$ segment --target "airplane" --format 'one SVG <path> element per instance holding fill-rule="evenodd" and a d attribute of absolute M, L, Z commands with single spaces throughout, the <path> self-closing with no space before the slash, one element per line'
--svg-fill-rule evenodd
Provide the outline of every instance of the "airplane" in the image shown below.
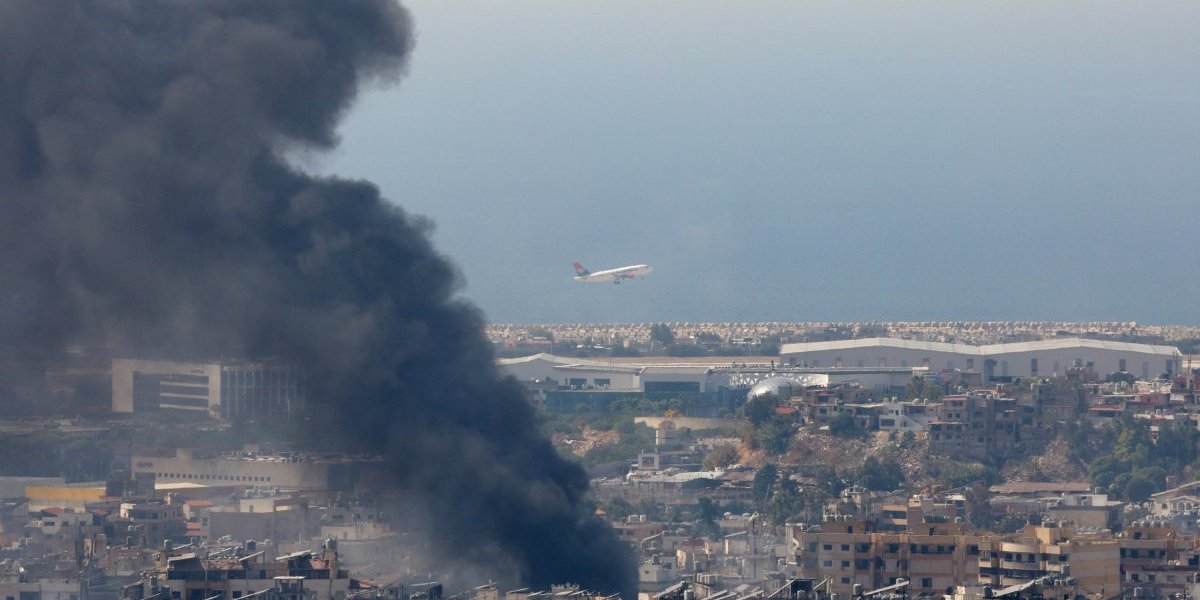
<path fill-rule="evenodd" d="M 646 277 L 652 270 L 651 266 L 643 264 L 627 266 L 595 272 L 591 272 L 578 262 L 574 262 L 573 265 L 577 274 L 575 281 L 594 282 L 611 282 L 618 285 L 623 280 L 631 280 L 637 277 Z"/>

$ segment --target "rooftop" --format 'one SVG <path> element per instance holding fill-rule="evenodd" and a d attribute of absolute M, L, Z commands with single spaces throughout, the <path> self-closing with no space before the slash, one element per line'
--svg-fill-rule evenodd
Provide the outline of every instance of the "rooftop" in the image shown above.
<path fill-rule="evenodd" d="M 1167 356 L 1182 356 L 1181 352 L 1173 346 L 1154 345 L 1081 338 L 1067 338 L 1022 342 L 981 345 L 924 341 L 877 337 L 845 340 L 784 344 L 781 350 L 781 355 L 811 352 L 870 347 L 884 347 L 959 354 L 968 354 L 981 356 L 1075 348 L 1092 348 L 1137 353 L 1157 354 Z"/>

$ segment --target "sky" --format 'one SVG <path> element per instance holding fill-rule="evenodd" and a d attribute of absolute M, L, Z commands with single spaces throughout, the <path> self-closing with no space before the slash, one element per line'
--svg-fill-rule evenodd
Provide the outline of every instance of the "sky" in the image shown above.
<path fill-rule="evenodd" d="M 406 74 L 396 83 L 366 91 L 341 126 L 342 143 L 332 154 L 313 158 L 312 170 L 374 181 L 389 199 L 434 223 L 433 241 L 463 272 L 463 294 L 496 323 L 699 321 L 1040 320 L 1116 320 L 1163 324 L 1200 324 L 1196 245 L 1200 213 L 1200 3 L 1185 1 L 938 1 L 408 0 L 419 38 Z M 575 282 L 572 261 L 594 270 L 644 262 L 655 267 L 651 277 L 618 285 Z"/>

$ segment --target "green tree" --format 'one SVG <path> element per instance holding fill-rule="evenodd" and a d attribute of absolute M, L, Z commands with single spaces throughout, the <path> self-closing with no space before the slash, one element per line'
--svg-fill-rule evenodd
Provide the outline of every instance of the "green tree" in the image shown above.
<path fill-rule="evenodd" d="M 775 409 L 779 404 L 779 400 L 772 394 L 767 394 L 753 398 L 746 402 L 742 407 L 741 411 L 743 415 L 751 424 L 756 429 L 762 426 L 767 422 L 775 418 Z"/>
<path fill-rule="evenodd" d="M 763 467 L 759 469 L 755 474 L 752 485 L 752 498 L 756 506 L 762 507 L 765 501 L 769 498 L 772 488 L 778 475 L 778 471 L 774 464 L 770 463 L 766 463 Z"/>
<path fill-rule="evenodd" d="M 773 336 L 771 337 L 764 338 L 754 347 L 754 353 L 760 356 L 775 356 L 780 353 L 781 343 L 779 336 Z"/>
<path fill-rule="evenodd" d="M 782 525 L 792 518 L 803 513 L 806 507 L 805 497 L 797 490 L 794 482 L 790 478 L 790 473 L 784 473 L 780 480 L 776 490 L 767 504 L 765 510 L 765 515 L 768 521 L 775 525 Z"/>
<path fill-rule="evenodd" d="M 528 331 L 528 336 L 536 338 L 542 338 L 554 343 L 555 341 L 555 337 L 553 332 L 547 328 L 543 327 L 531 327 Z"/>
<path fill-rule="evenodd" d="M 931 469 L 939 482 L 948 487 L 953 488 L 964 486 L 978 482 L 988 486 L 995 484 L 1000 480 L 1000 473 L 995 467 L 973 462 L 962 462 L 950 459 L 939 459 Z"/>
<path fill-rule="evenodd" d="M 722 516 L 722 512 L 719 505 L 710 498 L 702 496 L 698 498 L 698 510 L 699 518 L 703 521 L 708 521 L 712 522 Z"/>
<path fill-rule="evenodd" d="M 777 419 L 772 419 L 756 430 L 754 439 L 756 447 L 760 448 L 770 455 L 779 455 L 786 452 L 790 443 L 792 432 L 789 424 Z"/>
<path fill-rule="evenodd" d="M 829 426 L 829 432 L 833 435 L 845 438 L 851 438 L 863 436 L 864 432 L 858 425 L 852 414 L 848 411 L 843 411 L 838 412 L 838 415 L 831 420 Z"/>
<path fill-rule="evenodd" d="M 664 323 L 651 324 L 650 331 L 650 339 L 655 342 L 664 347 L 670 346 L 675 343 L 675 336 L 671 327 Z"/>
<path fill-rule="evenodd" d="M 720 529 L 716 521 L 721 515 L 720 507 L 710 498 L 702 496 L 698 498 L 697 515 L 697 531 L 708 538 L 716 538 L 720 533 Z"/>
<path fill-rule="evenodd" d="M 1089 480 L 1093 485 L 1107 488 L 1113 484 L 1116 477 L 1122 473 L 1126 473 L 1128 469 L 1126 465 L 1111 454 L 1107 454 L 1098 457 L 1089 464 L 1088 469 L 1088 476 Z"/>
<path fill-rule="evenodd" d="M 661 515 L 661 511 L 662 505 L 650 498 L 643 498 L 634 506 L 635 514 L 646 515 L 648 520 L 658 520 Z"/>
<path fill-rule="evenodd" d="M 823 493 L 830 497 L 836 497 L 840 495 L 842 491 L 848 487 L 850 483 L 846 479 L 835 467 L 829 465 L 819 464 L 810 468 L 809 474 L 816 482 L 817 488 Z"/>
<path fill-rule="evenodd" d="M 1157 491 L 1157 484 L 1152 480 L 1141 474 L 1134 474 L 1128 481 L 1125 486 L 1124 495 L 1127 500 L 1135 502 L 1141 502 L 1147 500 L 1149 496 Z"/>
<path fill-rule="evenodd" d="M 882 491 L 889 491 L 897 489 L 903 485 L 905 478 L 901 465 L 892 458 L 884 458 L 868 457 L 858 469 L 857 477 L 858 483 L 869 490 Z"/>

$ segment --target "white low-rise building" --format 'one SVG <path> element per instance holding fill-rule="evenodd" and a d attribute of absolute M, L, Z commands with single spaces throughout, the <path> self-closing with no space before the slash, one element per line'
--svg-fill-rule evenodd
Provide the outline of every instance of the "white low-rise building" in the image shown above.
<path fill-rule="evenodd" d="M 1052 339 L 1037 341 L 977 346 L 973 345 L 885 338 L 867 338 L 835 341 L 786 344 L 781 349 L 781 363 L 791 366 L 847 368 L 877 367 L 926 368 L 933 371 L 952 370 L 980 373 L 987 379 L 1061 375 L 1073 368 L 1089 368 L 1101 375 L 1117 372 L 1124 372 L 1146 379 L 1179 372 L 1183 356 L 1176 347 L 1076 338 Z"/>

